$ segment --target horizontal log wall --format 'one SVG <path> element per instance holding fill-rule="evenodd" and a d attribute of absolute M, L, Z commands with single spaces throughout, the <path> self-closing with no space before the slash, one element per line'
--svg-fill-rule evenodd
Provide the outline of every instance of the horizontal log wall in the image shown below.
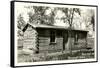
<path fill-rule="evenodd" d="M 50 45 L 50 37 L 39 37 L 39 50 L 42 51 L 49 51 L 62 50 L 63 44 L 63 38 L 57 38 L 56 36 L 56 40 L 55 45 Z"/>
<path fill-rule="evenodd" d="M 24 33 L 24 39 L 23 48 L 26 49 L 32 48 L 35 49 L 37 44 L 36 45 L 37 37 L 37 31 L 31 27 L 28 27 L 26 31 Z"/>
<path fill-rule="evenodd" d="M 24 37 L 23 48 L 31 48 L 35 49 L 37 45 L 39 45 L 39 49 L 40 53 L 42 51 L 49 51 L 58 50 L 62 50 L 63 48 L 63 36 L 60 31 L 55 31 L 56 33 L 56 37 L 55 35 L 56 41 L 53 45 L 50 45 L 51 41 L 50 43 L 50 30 L 35 30 L 34 28 L 30 27 L 28 27 L 26 31 L 24 33 Z M 70 48 L 74 49 L 74 48 L 78 46 L 74 45 L 74 38 L 75 32 L 72 33 L 73 35 L 70 43 L 69 41 L 68 43 L 69 39 L 65 44 L 64 42 L 65 46 L 65 49 Z M 86 34 L 87 33 L 83 33 L 77 32 L 75 33 L 78 34 L 79 39 L 81 39 L 83 40 L 78 40 L 78 43 L 82 43 L 81 42 L 85 43 L 85 41 L 83 39 L 85 38 Z M 64 32 L 65 36 L 66 35 L 69 33 L 65 34 L 67 32 Z M 69 38 L 69 35 L 68 37 L 66 36 L 64 37 Z M 72 45 L 71 47 L 69 46 Z M 37 38 L 38 36 L 38 39 Z M 38 44 L 37 42 L 38 41 Z"/>
<path fill-rule="evenodd" d="M 50 41 L 50 37 L 39 37 L 39 49 L 40 51 L 44 50 L 48 50 L 48 48 Z"/>

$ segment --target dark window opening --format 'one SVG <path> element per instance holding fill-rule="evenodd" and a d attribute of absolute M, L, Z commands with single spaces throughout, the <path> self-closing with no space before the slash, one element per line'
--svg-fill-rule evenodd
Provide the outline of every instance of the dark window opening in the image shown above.
<path fill-rule="evenodd" d="M 51 31 L 50 36 L 50 42 L 55 42 L 55 32 L 53 31 Z"/>

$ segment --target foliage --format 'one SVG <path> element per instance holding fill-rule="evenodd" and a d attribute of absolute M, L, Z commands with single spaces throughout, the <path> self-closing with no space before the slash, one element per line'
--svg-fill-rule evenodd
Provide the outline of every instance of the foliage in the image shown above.
<path fill-rule="evenodd" d="M 54 15 L 54 11 L 52 10 L 50 14 L 51 15 L 47 15 L 45 14 L 47 9 L 49 9 L 49 7 L 38 6 L 37 8 L 37 6 L 33 6 L 34 12 L 34 14 L 33 14 L 30 12 L 28 13 L 29 17 L 29 21 L 30 23 L 39 24 L 45 24 L 49 25 L 47 24 L 52 25 L 53 24 L 54 18 L 53 19 Z"/>
<path fill-rule="evenodd" d="M 23 18 L 22 14 L 19 14 L 19 15 L 17 19 L 17 24 L 18 32 L 18 36 L 23 36 L 22 29 L 24 28 L 25 24 L 25 22 Z"/>
<path fill-rule="evenodd" d="M 95 19 L 94 10 L 93 9 L 89 9 L 88 8 L 87 13 L 86 12 L 84 17 L 83 15 L 83 20 L 85 23 L 87 29 L 91 27 L 92 24 L 92 30 L 95 31 Z"/>
<path fill-rule="evenodd" d="M 91 23 L 93 26 L 93 31 L 95 31 L 95 21 L 94 14 L 91 18 Z"/>
<path fill-rule="evenodd" d="M 65 14 L 67 22 L 65 23 L 68 23 L 70 28 L 72 28 L 74 15 L 75 12 L 79 14 L 80 16 L 81 14 L 81 12 L 79 8 L 61 8 L 61 9 Z"/>

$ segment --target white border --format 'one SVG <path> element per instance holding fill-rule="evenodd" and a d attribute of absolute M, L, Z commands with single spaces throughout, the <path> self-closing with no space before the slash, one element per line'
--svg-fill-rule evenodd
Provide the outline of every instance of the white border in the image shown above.
<path fill-rule="evenodd" d="M 15 8 L 14 12 L 15 11 L 15 14 L 14 15 L 16 16 L 14 18 L 15 18 L 14 25 L 15 27 L 14 26 L 15 30 L 14 30 L 14 33 L 15 33 L 15 41 L 14 41 L 14 45 L 15 45 L 15 51 L 14 51 L 15 52 L 14 55 L 16 56 L 14 58 L 15 58 L 15 66 L 27 66 L 27 65 L 44 65 L 44 64 L 58 64 L 58 63 L 75 63 L 75 62 L 90 62 L 90 61 L 96 61 L 97 58 L 97 55 L 96 55 L 97 53 L 96 52 L 97 50 L 96 50 L 97 49 L 97 41 L 96 40 L 97 37 L 96 37 L 97 34 L 96 33 L 97 33 L 97 30 L 95 31 L 95 58 L 94 59 L 76 59 L 76 60 L 61 60 L 60 61 L 58 60 L 58 61 L 43 61 L 43 62 L 31 62 L 31 63 L 17 63 L 17 22 L 16 21 L 17 18 L 16 18 L 17 16 L 16 15 L 17 15 L 16 6 L 17 8 L 21 6 L 24 6 L 24 5 L 30 5 L 31 6 L 32 5 L 33 6 L 34 5 L 34 6 L 67 7 L 70 8 L 71 7 L 71 8 L 76 8 L 77 7 L 77 8 L 84 8 L 84 9 L 88 9 L 91 8 L 95 10 L 95 14 L 96 16 L 95 16 L 95 21 L 97 23 L 97 14 L 96 13 L 97 11 L 96 11 L 96 7 L 91 7 L 89 6 L 89 7 L 86 7 L 86 6 L 76 6 L 75 5 L 73 6 L 73 5 L 58 5 L 58 4 L 55 5 L 55 4 L 42 4 L 42 3 L 26 3 L 26 2 L 15 2 L 15 4 L 14 5 L 15 7 L 14 8 Z M 96 29 L 97 24 L 95 25 L 95 29 Z M 17 7 L 17 6 L 19 6 Z"/>

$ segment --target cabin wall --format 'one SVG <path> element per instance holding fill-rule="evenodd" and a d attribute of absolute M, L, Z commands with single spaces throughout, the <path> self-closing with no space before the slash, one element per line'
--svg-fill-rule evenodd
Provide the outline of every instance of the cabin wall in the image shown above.
<path fill-rule="evenodd" d="M 49 44 L 51 43 L 50 40 L 50 32 L 53 30 L 44 29 L 42 30 L 38 30 L 39 36 L 39 48 L 40 52 L 43 51 L 49 51 L 47 52 L 54 51 L 52 52 L 56 51 L 67 50 L 72 50 L 77 49 L 83 47 L 85 47 L 86 43 L 86 34 L 88 33 L 84 32 L 78 31 L 72 31 L 71 33 L 73 34 L 69 34 L 71 35 L 70 37 L 68 32 L 69 31 L 58 30 L 54 30 L 56 34 L 55 37 L 55 43 L 53 44 Z M 79 40 L 75 41 L 76 37 L 75 37 L 77 35 L 78 39 Z M 78 44 L 75 44 L 76 43 Z"/>
<path fill-rule="evenodd" d="M 63 49 L 63 37 L 58 37 L 56 38 L 57 42 L 56 40 L 57 46 L 56 44 L 56 49 L 61 50 Z"/>
<path fill-rule="evenodd" d="M 49 37 L 39 37 L 39 52 L 43 51 L 47 51 L 49 49 L 48 45 L 49 47 Z"/>
<path fill-rule="evenodd" d="M 72 44 L 71 48 L 72 50 L 76 49 L 80 49 L 88 47 L 87 46 L 87 32 L 83 31 L 73 31 Z"/>
<path fill-rule="evenodd" d="M 78 44 L 79 46 L 80 44 L 80 48 L 84 48 L 88 47 L 87 36 L 87 32 L 79 32 L 78 37 L 79 37 Z"/>
<path fill-rule="evenodd" d="M 63 50 L 63 30 L 56 30 L 56 41 L 57 45 L 56 43 L 56 49 L 60 51 Z"/>
<path fill-rule="evenodd" d="M 37 40 L 37 36 L 38 34 L 36 30 L 30 26 L 29 26 L 24 33 L 24 38 L 23 49 L 25 49 L 36 50 L 36 48 L 37 42 L 36 44 Z"/>
<path fill-rule="evenodd" d="M 39 52 L 45 51 L 50 52 L 58 51 L 62 50 L 63 42 L 63 37 L 62 36 L 58 36 L 57 33 L 56 29 L 55 31 L 55 43 L 53 44 L 51 44 L 50 39 L 50 32 L 53 30 L 47 30 L 49 29 L 45 30 L 38 30 L 38 35 L 39 33 L 38 37 L 39 35 Z"/>
<path fill-rule="evenodd" d="M 24 33 L 24 36 L 23 49 L 30 49 L 34 51 L 38 49 L 39 49 L 39 52 L 44 52 L 45 51 L 50 52 L 54 52 L 58 51 L 56 52 L 64 50 L 74 49 L 80 46 L 80 45 L 84 46 L 86 43 L 87 32 L 83 32 L 79 31 L 80 32 L 76 31 L 72 31 L 72 35 L 71 33 L 72 37 L 71 35 L 70 37 L 68 31 L 63 30 L 59 30 L 45 29 L 36 29 L 31 26 L 28 26 L 28 27 Z M 49 32 L 51 32 L 54 31 L 55 33 L 55 42 L 51 43 L 53 42 L 50 42 L 51 36 L 50 38 L 51 33 Z M 76 36 L 75 38 L 76 34 L 78 38 L 78 45 L 75 45 L 76 40 L 75 42 L 75 40 Z"/>

